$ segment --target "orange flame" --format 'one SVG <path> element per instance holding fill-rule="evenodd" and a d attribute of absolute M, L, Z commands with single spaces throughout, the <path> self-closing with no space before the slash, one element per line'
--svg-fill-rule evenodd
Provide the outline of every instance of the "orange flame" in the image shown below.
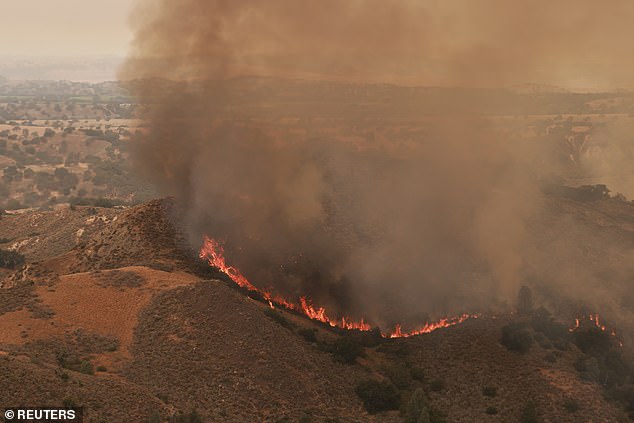
<path fill-rule="evenodd" d="M 239 286 L 260 294 L 268 303 L 271 308 L 275 308 L 275 304 L 303 314 L 311 319 L 325 323 L 331 326 L 351 330 L 369 331 L 373 328 L 363 318 L 357 321 L 345 316 L 338 319 L 333 319 L 328 316 L 324 307 L 316 307 L 305 296 L 299 297 L 300 305 L 295 304 L 279 296 L 273 296 L 270 292 L 261 290 L 251 284 L 248 280 L 237 268 L 227 265 L 224 255 L 224 249 L 218 241 L 205 236 L 199 254 L 200 258 L 206 260 L 210 266 L 217 268 L 228 276 Z M 390 334 L 382 333 L 382 337 L 391 338 L 408 337 L 431 332 L 441 328 L 453 326 L 472 318 L 479 318 L 478 314 L 464 314 L 459 316 L 444 318 L 436 322 L 425 323 L 421 328 L 407 332 L 403 332 L 400 323 L 395 328 Z"/>
<path fill-rule="evenodd" d="M 581 318 L 576 318 L 575 323 L 573 327 L 569 328 L 569 332 L 573 332 L 580 328 L 583 319 L 587 318 L 587 320 L 591 322 L 591 324 L 603 332 L 609 332 L 610 335 L 616 338 L 620 347 L 623 347 L 623 343 L 618 337 L 615 329 L 608 329 L 606 325 L 600 322 L 600 318 L 599 314 L 595 313 L 596 314 L 589 314 Z"/>

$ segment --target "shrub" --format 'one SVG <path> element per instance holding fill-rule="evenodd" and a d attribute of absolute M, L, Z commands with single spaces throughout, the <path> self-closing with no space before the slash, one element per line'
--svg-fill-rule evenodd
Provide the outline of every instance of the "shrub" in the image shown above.
<path fill-rule="evenodd" d="M 410 374 L 412 378 L 413 379 L 420 382 L 424 382 L 425 378 L 425 374 L 423 369 L 420 367 L 415 366 L 410 369 Z"/>
<path fill-rule="evenodd" d="M 63 407 L 66 408 L 75 408 L 78 406 L 76 401 L 73 398 L 69 397 L 65 397 L 63 400 Z"/>
<path fill-rule="evenodd" d="M 446 417 L 444 413 L 434 408 L 432 408 L 429 413 L 430 420 L 430 423 L 447 423 L 447 421 Z"/>
<path fill-rule="evenodd" d="M 409 387 L 411 385 L 412 381 L 409 369 L 404 365 L 400 364 L 396 364 L 385 368 L 384 373 L 397 388 L 402 389 Z"/>
<path fill-rule="evenodd" d="M 350 337 L 346 336 L 343 336 L 336 340 L 332 347 L 332 351 L 336 358 L 336 359 L 345 363 L 351 364 L 355 362 L 357 357 L 362 356 L 364 352 L 363 347 L 356 342 Z"/>
<path fill-rule="evenodd" d="M 91 375 L 94 374 L 94 368 L 91 362 L 87 360 L 83 360 L 80 365 L 78 369 L 78 371 L 82 373 Z"/>
<path fill-rule="evenodd" d="M 544 335 L 552 341 L 561 340 L 567 340 L 569 337 L 569 333 L 568 328 L 564 325 L 555 321 L 550 315 L 547 310 L 541 308 L 536 311 L 531 323 L 531 325 L 535 331 Z"/>
<path fill-rule="evenodd" d="M 360 383 L 356 388 L 356 393 L 363 402 L 365 408 L 369 413 L 374 414 L 381 411 L 391 410 L 395 410 L 399 408 L 399 393 L 393 385 L 387 382 L 382 382 L 374 380 L 369 380 Z"/>
<path fill-rule="evenodd" d="M 158 411 L 154 411 L 148 418 L 147 422 L 150 423 L 161 423 L 162 421 L 161 417 Z"/>
<path fill-rule="evenodd" d="M 292 325 L 282 314 L 275 310 L 270 308 L 266 308 L 268 309 L 265 309 L 264 314 L 281 325 L 282 326 L 288 329 L 292 329 Z"/>
<path fill-rule="evenodd" d="M 498 410 L 497 408 L 493 406 L 490 406 L 486 408 L 485 412 L 490 415 L 494 415 L 498 414 Z"/>
<path fill-rule="evenodd" d="M 301 336 L 307 341 L 313 343 L 317 342 L 316 333 L 316 329 L 311 329 L 305 328 L 299 330 L 298 333 Z"/>
<path fill-rule="evenodd" d="M 489 397 L 495 397 L 497 394 L 497 388 L 492 386 L 484 386 L 482 390 L 483 395 Z"/>
<path fill-rule="evenodd" d="M 550 363 L 554 363 L 557 361 L 556 356 L 552 353 L 548 354 L 547 353 L 544 357 L 544 360 Z"/>
<path fill-rule="evenodd" d="M 594 356 L 601 356 L 607 353 L 611 346 L 611 342 L 610 335 L 606 332 L 601 331 L 600 329 L 591 327 L 591 328 L 576 331 L 574 341 L 575 345 L 583 352 Z"/>
<path fill-rule="evenodd" d="M 527 353 L 533 343 L 533 339 L 529 332 L 520 324 L 513 323 L 507 325 L 502 328 L 501 344 L 510 350 L 522 353 Z"/>
<path fill-rule="evenodd" d="M 435 392 L 440 392 L 444 387 L 444 382 L 440 379 L 436 379 L 432 381 L 430 385 L 430 389 Z"/>
<path fill-rule="evenodd" d="M 187 414 L 180 413 L 169 418 L 169 423 L 202 423 L 202 419 L 196 410 L 194 410 Z"/>
<path fill-rule="evenodd" d="M 25 262 L 25 256 L 15 251 L 5 250 L 0 250 L 0 267 L 4 268 L 13 269 L 24 264 Z"/>
<path fill-rule="evenodd" d="M 405 407 L 404 414 L 405 414 L 404 419 L 405 423 L 430 423 L 429 409 L 424 391 L 420 388 L 417 388 L 412 394 Z"/>
<path fill-rule="evenodd" d="M 534 401 L 528 401 L 522 410 L 522 413 L 520 419 L 521 423 L 538 423 L 537 410 Z"/>
<path fill-rule="evenodd" d="M 574 399 L 567 399 L 564 403 L 564 408 L 570 413 L 574 413 L 579 410 L 580 406 L 578 402 Z"/>
<path fill-rule="evenodd" d="M 96 367 L 96 371 L 101 372 L 106 372 L 107 370 L 107 368 L 105 366 L 101 365 Z"/>

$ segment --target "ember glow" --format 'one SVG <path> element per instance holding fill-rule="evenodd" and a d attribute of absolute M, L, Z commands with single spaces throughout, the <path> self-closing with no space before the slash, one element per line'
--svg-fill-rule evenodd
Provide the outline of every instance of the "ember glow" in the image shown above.
<path fill-rule="evenodd" d="M 595 313 L 596 314 L 589 314 L 580 318 L 576 318 L 574 326 L 570 327 L 568 332 L 573 332 L 580 328 L 584 322 L 589 322 L 588 325 L 593 326 L 604 332 L 608 333 L 612 336 L 616 338 L 618 342 L 621 347 L 623 346 L 623 341 L 619 340 L 615 329 L 610 329 L 606 326 L 604 322 L 601 322 L 599 314 Z"/>
<path fill-rule="evenodd" d="M 299 298 L 299 305 L 267 291 L 261 290 L 256 287 L 236 268 L 227 264 L 224 254 L 224 249 L 221 243 L 205 235 L 199 254 L 200 258 L 207 261 L 209 265 L 218 269 L 232 279 L 237 285 L 250 291 L 259 293 L 268 303 L 271 308 L 278 306 L 301 313 L 311 319 L 325 323 L 331 326 L 351 330 L 369 331 L 373 327 L 362 318 L 357 321 L 345 316 L 337 319 L 329 317 L 324 307 L 319 307 L 312 304 L 311 300 L 303 296 Z M 468 319 L 480 317 L 476 314 L 463 314 L 459 316 L 444 318 L 436 322 L 428 322 L 417 329 L 410 331 L 404 331 L 398 323 L 391 333 L 382 333 L 382 337 L 392 338 L 408 337 L 431 332 L 439 329 L 457 325 Z"/>

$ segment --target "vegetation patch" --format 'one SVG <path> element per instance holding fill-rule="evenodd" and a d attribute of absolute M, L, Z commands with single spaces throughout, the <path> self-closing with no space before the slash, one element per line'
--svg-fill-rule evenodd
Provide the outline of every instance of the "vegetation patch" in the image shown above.
<path fill-rule="evenodd" d="M 4 250 L 0 249 L 0 267 L 10 269 L 14 269 L 21 266 L 25 263 L 25 256 L 15 251 L 9 250 Z"/>
<path fill-rule="evenodd" d="M 398 409 L 400 404 L 400 396 L 398 391 L 391 383 L 382 381 L 370 380 L 366 380 L 357 385 L 356 389 L 356 393 L 362 401 L 366 410 L 370 413 L 373 414 L 383 411 Z"/>
<path fill-rule="evenodd" d="M 509 350 L 524 353 L 528 352 L 533 342 L 533 339 L 531 335 L 522 323 L 512 323 L 502 327 L 502 336 L 500 342 Z"/>

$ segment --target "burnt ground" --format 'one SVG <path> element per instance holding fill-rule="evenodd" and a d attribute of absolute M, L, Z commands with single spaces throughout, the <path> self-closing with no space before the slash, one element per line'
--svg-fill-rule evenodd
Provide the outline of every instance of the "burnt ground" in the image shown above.
<path fill-rule="evenodd" d="M 611 422 L 626 419 L 621 405 L 607 398 L 599 382 L 583 379 L 574 364 L 585 356 L 573 342 L 534 342 L 527 353 L 512 352 L 499 343 L 503 326 L 522 319 L 513 315 L 485 316 L 423 336 L 393 340 L 343 335 L 282 309 L 272 313 L 267 304 L 254 300 L 224 281 L 204 276 L 195 265 L 178 225 L 173 224 L 175 214 L 171 200 L 158 200 L 128 209 L 76 208 L 1 217 L 0 238 L 11 238 L 9 244 L 26 256 L 26 267 L 4 272 L 0 297 L 0 378 L 4 386 L 2 405 L 82 405 L 90 422 L 147 421 L 177 421 L 178 415 L 197 416 L 208 422 L 325 422 L 406 421 L 408 402 L 414 391 L 421 392 L 436 422 L 520 422 L 529 402 L 541 422 Z M 565 200 L 558 209 L 595 219 L 598 215 L 605 232 L 613 231 L 627 242 L 632 220 L 630 208 L 609 202 L 587 206 Z M 395 410 L 369 414 L 355 389 L 365 380 L 383 381 L 396 390 L 398 403 Z M 348 362 L 339 347 L 343 338 L 360 348 Z M 541 338 L 529 325 L 527 329 L 536 340 Z M 485 388 L 494 388 L 495 395 L 484 395 Z"/>

